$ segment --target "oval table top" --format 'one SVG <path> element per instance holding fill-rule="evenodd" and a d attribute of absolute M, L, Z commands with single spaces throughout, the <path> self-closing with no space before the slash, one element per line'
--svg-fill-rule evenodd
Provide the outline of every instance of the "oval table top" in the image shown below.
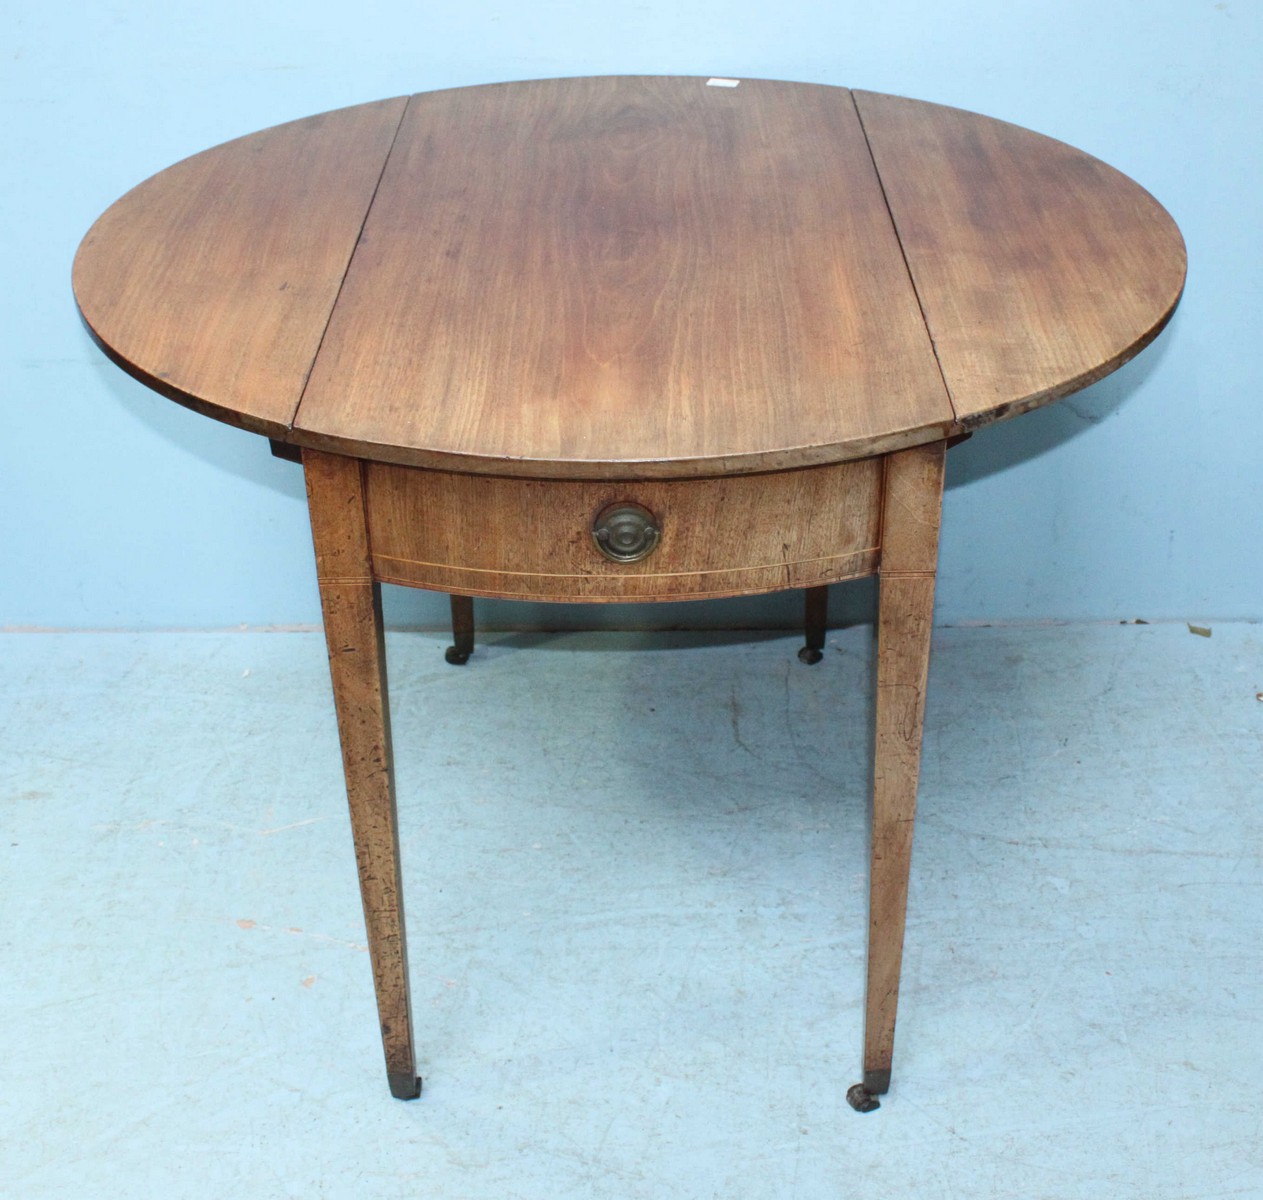
<path fill-rule="evenodd" d="M 347 108 L 265 130 L 198 154 L 145 181 L 109 208 L 85 237 L 74 263 L 74 293 L 89 330 L 113 360 L 151 387 L 197 410 L 284 442 L 384 461 L 484 474 L 587 479 L 673 478 L 774 470 L 853 459 L 951 436 L 1071 393 L 1115 369 L 1155 338 L 1178 302 L 1186 269 L 1183 241 L 1169 214 L 1139 185 L 1086 153 L 1010 124 L 936 104 L 816 84 L 670 77 L 595 77 L 498 84 L 425 93 Z"/>

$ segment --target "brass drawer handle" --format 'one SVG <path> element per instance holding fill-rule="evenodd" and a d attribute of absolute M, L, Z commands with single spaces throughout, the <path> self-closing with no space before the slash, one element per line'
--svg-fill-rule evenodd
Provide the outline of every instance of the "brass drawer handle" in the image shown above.
<path fill-rule="evenodd" d="M 658 545 L 661 535 L 658 520 L 650 510 L 634 502 L 624 501 L 608 505 L 598 513 L 593 523 L 592 534 L 598 549 L 606 558 L 619 563 L 630 563 L 646 558 Z"/>

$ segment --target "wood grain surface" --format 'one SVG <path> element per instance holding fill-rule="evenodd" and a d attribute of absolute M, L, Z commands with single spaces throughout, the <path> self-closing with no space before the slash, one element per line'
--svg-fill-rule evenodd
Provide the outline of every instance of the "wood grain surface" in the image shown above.
<path fill-rule="evenodd" d="M 940 439 L 1062 396 L 1110 372 L 1154 338 L 1178 301 L 1186 269 L 1183 242 L 1169 215 L 1138 185 L 1082 151 L 1003 122 L 939 105 L 819 85 L 747 80 L 723 89 L 692 78 L 605 77 L 498 84 L 422 94 L 313 117 L 229 143 L 172 167 L 126 195 L 90 231 L 75 262 L 75 291 L 86 322 L 110 356 L 149 385 L 202 411 L 295 445 L 448 470 L 544 478 L 647 479 L 762 472 L 848 460 Z"/>
<path fill-rule="evenodd" d="M 397 99 L 357 106 L 264 130 L 193 156 L 142 183 L 110 207 L 89 231 L 77 253 L 73 275 L 76 298 L 89 330 L 114 361 L 150 387 L 211 416 L 284 441 L 407 101 Z"/>
<path fill-rule="evenodd" d="M 1186 270 L 1184 244 L 1174 221 L 1147 191 L 1105 163 L 1065 144 L 1010 124 L 941 105 L 858 91 L 855 98 L 961 428 L 970 429 L 1066 395 L 1111 372 L 1149 343 L 1164 326 L 1180 297 Z"/>
<path fill-rule="evenodd" d="M 537 480 L 479 476 L 381 464 L 367 464 L 367 504 L 374 575 L 383 581 L 480 596 L 561 601 L 679 600 L 747 594 L 821 585 L 871 573 L 876 565 L 882 478 L 880 458 L 792 471 L 683 481 L 618 482 Z M 591 534 L 594 518 L 607 505 L 622 501 L 638 502 L 655 514 L 662 532 L 660 544 L 647 558 L 631 563 L 612 562 L 599 552 Z"/>
<path fill-rule="evenodd" d="M 420 1082 L 416 1076 L 405 924 L 380 587 L 371 574 L 361 461 L 306 451 L 304 465 L 324 625 L 363 908 L 368 939 L 383 1048 L 391 1091 L 397 1098 L 410 1099 L 419 1094 Z"/>
<path fill-rule="evenodd" d="M 864 1064 L 864 1088 L 871 1094 L 885 1093 L 890 1083 L 927 686 L 946 445 L 939 442 L 891 455 L 886 460 L 879 577 L 878 652 Z"/>
<path fill-rule="evenodd" d="M 909 430 L 945 429 L 952 417 L 849 92 L 833 87 L 753 81 L 722 89 L 691 78 L 595 78 L 467 88 L 414 96 L 294 425 L 307 443 L 374 458 L 473 471 L 589 478 L 676 476 L 775 468 L 825 461 L 906 442 Z"/>

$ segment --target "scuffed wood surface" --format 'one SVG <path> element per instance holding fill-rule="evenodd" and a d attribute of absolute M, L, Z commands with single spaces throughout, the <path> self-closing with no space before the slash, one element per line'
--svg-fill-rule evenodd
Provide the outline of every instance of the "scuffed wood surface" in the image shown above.
<path fill-rule="evenodd" d="M 883 510 L 878 629 L 878 651 L 868 958 L 864 1059 L 865 1085 L 872 1091 L 884 1091 L 889 1082 L 895 1030 L 930 649 L 945 452 L 941 443 L 894 454 L 887 459 Z"/>
<path fill-rule="evenodd" d="M 228 143 L 171 167 L 123 197 L 90 230 L 75 261 L 75 293 L 88 326 L 110 357 L 151 387 L 196 409 L 292 444 L 447 470 L 546 478 L 677 478 L 779 470 L 843 461 L 937 440 L 1068 394 L 1116 368 L 1155 337 L 1179 299 L 1186 264 L 1174 222 L 1145 190 L 1088 154 L 1009 124 L 934 104 L 826 86 L 750 80 L 722 89 L 691 78 L 606 77 L 512 83 L 425 93 L 312 117 Z"/>
<path fill-rule="evenodd" d="M 363 463 L 309 451 L 303 456 L 325 631 L 359 877 L 384 1050 L 392 1091 L 402 1098 L 415 1093 L 415 1065 L 383 629 L 379 586 L 371 577 L 363 486 Z"/>
<path fill-rule="evenodd" d="M 969 429 L 1069 394 L 1106 375 L 1140 351 L 1164 327 L 1181 294 L 1187 264 L 1182 238 L 1173 220 L 1151 195 L 1120 172 L 1082 151 L 1017 126 L 953 108 L 867 92 L 855 92 L 856 101 L 961 428 Z"/>
<path fill-rule="evenodd" d="M 786 468 L 872 453 L 943 434 L 953 418 L 849 92 L 840 88 L 745 79 L 733 89 L 708 87 L 702 78 L 607 78 L 540 81 L 460 89 L 414 96 L 298 415 L 295 436 L 307 443 L 371 458 L 482 473 L 581 478 L 676 477 Z"/>
<path fill-rule="evenodd" d="M 92 227 L 78 250 L 72 274 L 76 298 L 87 327 L 113 360 L 150 387 L 211 416 L 284 441 L 407 101 L 402 98 L 348 108 L 271 128 L 197 154 L 145 181 L 111 206 Z"/>

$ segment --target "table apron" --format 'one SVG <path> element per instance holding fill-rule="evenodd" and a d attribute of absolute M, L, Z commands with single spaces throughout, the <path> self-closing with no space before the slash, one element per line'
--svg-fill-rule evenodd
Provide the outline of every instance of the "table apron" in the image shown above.
<path fill-rule="evenodd" d="M 468 595 L 567 602 L 668 601 L 762 593 L 815 586 L 874 573 L 877 567 L 882 495 L 882 459 L 874 458 L 774 473 L 668 481 L 591 481 L 503 478 L 373 463 L 365 465 L 365 498 L 373 576 L 382 581 Z M 600 552 L 592 533 L 594 519 L 606 506 L 627 500 L 652 512 L 662 533 L 656 550 L 637 562 L 613 562 Z"/>

